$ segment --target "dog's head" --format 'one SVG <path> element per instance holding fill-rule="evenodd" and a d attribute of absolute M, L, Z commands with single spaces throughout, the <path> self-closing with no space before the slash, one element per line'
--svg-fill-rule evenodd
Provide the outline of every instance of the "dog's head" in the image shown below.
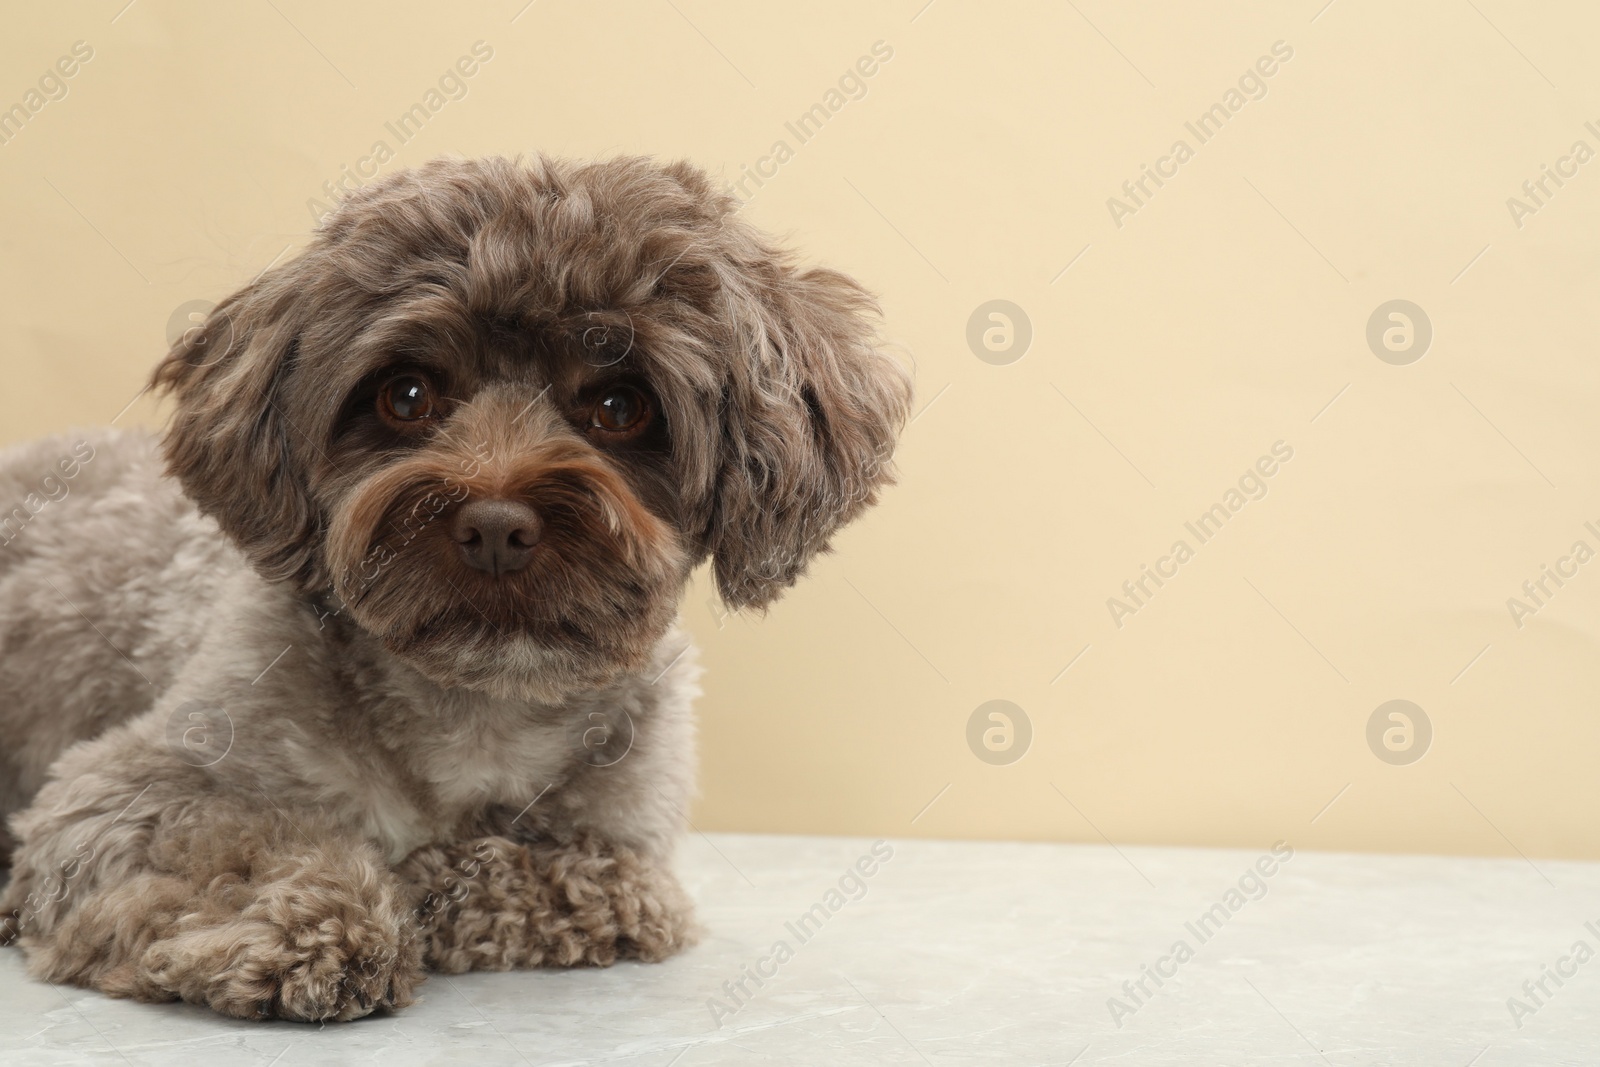
<path fill-rule="evenodd" d="M 795 581 L 833 532 L 875 500 L 910 399 L 906 373 L 876 347 L 873 300 L 852 280 L 831 270 L 802 269 L 734 214 L 736 203 L 693 167 L 624 159 L 593 163 L 440 160 L 384 178 L 346 197 L 301 254 L 230 297 L 175 345 L 154 376 L 178 403 L 164 442 L 171 471 L 267 578 L 335 594 L 345 612 L 436 683 L 547 698 L 641 667 L 672 620 L 688 572 L 710 555 L 722 597 L 733 607 L 764 606 Z"/>

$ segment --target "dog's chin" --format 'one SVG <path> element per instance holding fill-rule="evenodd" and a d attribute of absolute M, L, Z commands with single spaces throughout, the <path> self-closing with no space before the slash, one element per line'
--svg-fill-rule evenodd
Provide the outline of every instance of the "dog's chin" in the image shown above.
<path fill-rule="evenodd" d="M 671 625 L 671 611 L 628 635 L 626 640 L 599 645 L 573 627 L 558 634 L 532 632 L 522 629 L 495 630 L 486 625 L 470 626 L 457 620 L 447 626 L 429 625 L 405 634 L 391 633 L 379 635 L 387 649 L 434 684 L 446 689 L 462 689 L 505 700 L 551 704 L 565 701 L 578 693 L 603 688 L 614 683 L 621 676 L 648 668 L 654 647 Z"/>
<path fill-rule="evenodd" d="M 578 691 L 599 688 L 627 669 L 623 666 L 581 661 L 567 651 L 548 648 L 527 634 L 503 638 L 492 636 L 474 640 L 387 642 L 389 649 L 437 686 L 469 690 L 502 700 L 552 704 L 562 702 Z"/>

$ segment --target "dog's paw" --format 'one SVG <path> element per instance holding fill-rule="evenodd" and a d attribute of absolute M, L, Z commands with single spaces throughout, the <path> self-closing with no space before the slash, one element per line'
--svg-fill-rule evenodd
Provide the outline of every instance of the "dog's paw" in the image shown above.
<path fill-rule="evenodd" d="M 425 848 L 411 855 L 398 872 L 423 892 L 419 916 L 427 966 L 445 973 L 543 966 L 609 965 L 621 958 L 657 962 L 696 942 L 699 935 L 690 901 L 669 869 L 644 861 L 629 850 L 607 847 L 590 838 L 564 844 L 536 843 L 531 846 L 493 836 L 450 846 Z"/>
<path fill-rule="evenodd" d="M 691 902 L 669 867 L 648 862 L 630 849 L 608 847 L 589 837 L 568 844 L 536 843 L 528 847 L 534 871 L 548 884 L 553 896 L 554 920 L 548 962 L 563 965 L 609 965 L 622 958 L 658 963 L 696 942 L 700 933 Z"/>
<path fill-rule="evenodd" d="M 410 1005 L 423 976 L 420 948 L 407 904 L 396 886 L 370 885 L 338 872 L 318 878 L 300 875 L 261 886 L 235 886 L 235 892 L 254 892 L 254 897 L 230 915 L 208 916 L 206 902 L 195 912 L 182 918 L 171 935 L 151 943 L 142 956 L 143 977 L 151 984 L 229 1016 L 251 1019 L 275 1018 L 306 1022 L 345 1021 Z"/>

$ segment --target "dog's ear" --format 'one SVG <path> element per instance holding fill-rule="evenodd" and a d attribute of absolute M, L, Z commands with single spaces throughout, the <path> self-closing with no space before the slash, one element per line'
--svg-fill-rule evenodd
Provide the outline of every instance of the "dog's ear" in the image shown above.
<path fill-rule="evenodd" d="M 298 447 L 284 412 L 290 406 L 282 395 L 287 371 L 296 356 L 297 264 L 293 262 L 276 268 L 223 301 L 199 324 L 178 339 L 153 374 L 152 387 L 172 394 L 177 407 L 162 440 L 168 468 L 202 512 L 214 518 L 263 575 L 274 580 L 297 579 L 307 587 L 318 583 L 317 515 L 299 470 Z"/>
<path fill-rule="evenodd" d="M 721 597 L 732 607 L 764 607 L 800 577 L 812 556 L 827 549 L 830 535 L 876 501 L 877 489 L 893 481 L 892 451 L 911 404 L 911 382 L 905 369 L 881 350 L 877 336 L 878 309 L 872 297 L 851 278 L 827 269 L 796 270 L 779 252 L 723 284 L 734 311 L 737 354 L 723 396 L 723 450 L 708 541 Z"/>

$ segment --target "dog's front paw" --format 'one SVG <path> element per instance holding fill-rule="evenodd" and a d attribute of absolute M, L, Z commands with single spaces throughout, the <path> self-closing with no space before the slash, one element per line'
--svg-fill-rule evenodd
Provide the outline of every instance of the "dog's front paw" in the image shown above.
<path fill-rule="evenodd" d="M 580 964 L 607 966 L 621 958 L 657 963 L 698 942 L 701 930 L 695 920 L 692 903 L 669 867 L 650 862 L 629 849 L 608 847 L 593 838 L 581 838 L 571 843 L 536 843 L 528 847 L 533 866 L 554 892 L 555 928 L 561 935 L 553 942 L 550 962 L 565 966 Z"/>
<path fill-rule="evenodd" d="M 396 886 L 365 884 L 343 872 L 327 872 L 321 878 L 302 874 L 247 889 L 254 895 L 242 908 L 218 907 L 233 914 L 208 916 L 206 904 L 180 920 L 171 935 L 151 943 L 141 959 L 145 980 L 188 1001 L 205 1004 L 225 1015 L 251 1019 L 274 1018 L 304 1022 L 345 1021 L 410 1004 L 424 975 L 409 906 Z"/>
<path fill-rule="evenodd" d="M 419 915 L 428 967 L 446 973 L 542 966 L 609 965 L 621 958 L 657 962 L 696 942 L 699 934 L 691 903 L 669 868 L 645 861 L 629 850 L 605 846 L 590 837 L 567 843 L 537 843 L 529 846 L 497 836 L 446 846 L 430 846 L 412 854 L 398 872 L 424 893 Z"/>

